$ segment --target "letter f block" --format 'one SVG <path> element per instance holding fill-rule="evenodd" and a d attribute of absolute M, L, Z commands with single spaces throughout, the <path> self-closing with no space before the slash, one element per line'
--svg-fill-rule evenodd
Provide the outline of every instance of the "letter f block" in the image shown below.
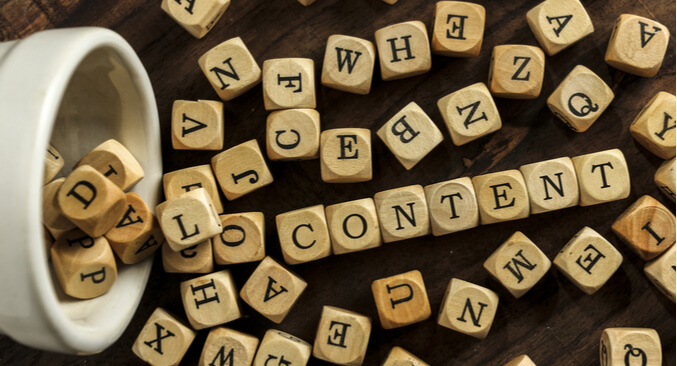
<path fill-rule="evenodd" d="M 330 306 L 324 306 L 316 334 L 313 351 L 313 356 L 319 359 L 324 360 L 339 365 L 362 365 L 366 352 L 371 331 L 371 319 L 366 316 L 350 311 Z"/>
<path fill-rule="evenodd" d="M 458 332 L 466 334 L 479 339 L 486 338 L 493 322 L 497 310 L 499 299 L 496 293 L 486 288 L 456 278 L 452 278 L 448 286 L 444 296 L 438 318 L 438 324 Z"/>
<path fill-rule="evenodd" d="M 378 312 L 381 324 L 384 329 L 393 329 L 420 322 L 429 318 L 431 314 L 431 310 L 426 290 L 421 273 L 416 270 L 409 272 L 377 280 L 372 283 L 372 291 Z"/>

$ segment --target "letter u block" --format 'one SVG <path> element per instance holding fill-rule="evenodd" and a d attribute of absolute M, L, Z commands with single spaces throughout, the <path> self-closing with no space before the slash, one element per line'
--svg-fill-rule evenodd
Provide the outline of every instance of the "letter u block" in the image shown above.
<path fill-rule="evenodd" d="M 365 95 L 370 92 L 376 56 L 376 49 L 372 42 L 359 38 L 342 35 L 333 35 L 328 38 L 324 58 L 321 81 L 324 86 L 352 93 Z"/>
<path fill-rule="evenodd" d="M 339 365 L 362 365 L 365 357 L 371 331 L 371 318 L 351 311 L 329 306 L 324 306 L 317 330 L 313 350 L 313 357 Z"/>
<path fill-rule="evenodd" d="M 221 150 L 223 146 L 224 134 L 223 103 L 217 101 L 201 100 L 195 101 L 177 100 L 173 103 L 171 128 L 172 132 L 172 147 L 176 150 Z"/>
<path fill-rule="evenodd" d="M 655 329 L 643 328 L 608 328 L 603 331 L 600 341 L 600 364 L 607 366 L 619 366 L 634 365 L 657 366 L 662 365 L 662 355 L 661 342 L 658 334 Z"/>
<path fill-rule="evenodd" d="M 229 101 L 243 94 L 261 82 L 261 70 L 256 61 L 240 37 L 235 37 L 219 44 L 208 51 L 199 58 L 198 62 L 199 66 L 213 88 L 222 100 Z"/>
<path fill-rule="evenodd" d="M 307 342 L 290 334 L 274 329 L 270 329 L 265 334 L 261 342 L 252 366 L 267 366 L 280 365 L 285 366 L 306 365 L 311 355 L 312 346 Z"/>
<path fill-rule="evenodd" d="M 675 95 L 665 92 L 659 92 L 654 96 L 640 112 L 630 126 L 630 131 L 632 135 L 639 143 L 657 156 L 663 159 L 669 159 L 675 157 L 676 137 L 676 124 L 675 120 L 676 100 Z"/>
<path fill-rule="evenodd" d="M 332 248 L 335 255 L 359 251 L 381 246 L 382 242 L 379 222 L 374 201 L 371 197 L 364 199 L 346 202 L 333 205 L 327 206 L 325 210 L 331 239 Z"/>
<path fill-rule="evenodd" d="M 605 60 L 607 64 L 622 71 L 642 77 L 652 77 L 656 75 L 661 66 L 669 43 L 670 31 L 667 27 L 653 20 L 630 14 L 621 14 L 617 20 L 606 51 Z"/>
<path fill-rule="evenodd" d="M 425 194 L 423 188 L 419 185 L 413 185 L 380 192 L 375 194 L 374 199 L 379 219 L 382 237 L 384 243 L 393 242 L 421 236 L 429 235 L 431 232 L 428 208 L 426 204 Z"/>
<path fill-rule="evenodd" d="M 264 214 L 261 212 L 247 212 L 234 214 L 220 215 L 221 224 L 223 228 L 221 234 L 213 238 L 213 251 L 216 264 L 224 265 L 257 261 L 262 260 L 265 256 L 265 225 Z"/>
<path fill-rule="evenodd" d="M 166 12 L 171 17 L 183 28 L 196 38 L 201 39 L 209 32 L 225 12 L 230 3 L 230 0 L 163 0 L 161 6 L 162 10 Z"/>
<path fill-rule="evenodd" d="M 309 207 L 292 211 L 277 215 L 276 220 L 278 235 L 284 259 L 287 264 L 296 264 L 303 263 L 324 258 L 332 254 L 331 249 L 331 243 L 324 208 L 323 204 Z"/>
<path fill-rule="evenodd" d="M 166 241 L 162 246 L 162 259 L 164 271 L 168 273 L 211 273 L 214 269 L 214 262 L 212 248 L 212 238 L 205 241 L 178 251 L 173 251 Z"/>
<path fill-rule="evenodd" d="M 84 165 L 90 166 L 102 174 L 124 191 L 128 191 L 130 189 L 144 177 L 144 171 L 140 164 L 134 157 L 129 150 L 116 140 L 110 139 L 100 144 L 88 153 L 74 166 L 74 170 Z"/>
<path fill-rule="evenodd" d="M 310 109 L 290 109 L 288 110 L 274 111 L 267 117 L 266 134 L 266 144 L 268 159 L 275 161 L 285 161 L 308 160 L 319 158 L 320 138 L 320 115 L 316 110 Z"/>
<path fill-rule="evenodd" d="M 273 110 L 299 108 L 312 108 L 316 108 L 314 69 L 314 62 L 312 59 L 298 58 L 283 58 L 281 59 L 272 59 L 264 61 L 262 77 L 264 105 L 266 110 Z"/>
<path fill-rule="evenodd" d="M 425 24 L 419 21 L 409 21 L 388 26 L 380 29 L 375 32 L 375 38 L 379 56 L 382 80 L 386 81 L 411 77 L 423 74 L 430 70 L 431 66 L 431 53 L 429 40 Z"/>
<path fill-rule="evenodd" d="M 438 324 L 458 332 L 466 334 L 479 339 L 485 339 L 487 336 L 492 324 L 497 310 L 499 299 L 496 293 L 488 289 L 456 278 L 452 278 L 448 286 L 444 296 L 438 318 Z"/>
<path fill-rule="evenodd" d="M 259 339 L 253 336 L 223 327 L 216 327 L 211 330 L 208 335 L 199 360 L 199 366 L 221 365 L 248 366 L 252 364 L 259 343 Z"/>
<path fill-rule="evenodd" d="M 220 221 L 210 198 L 203 188 L 199 188 L 186 193 L 179 197 L 170 199 L 160 204 L 156 208 L 156 212 L 159 224 L 170 248 L 175 251 L 179 251 L 187 248 L 209 239 L 214 236 L 219 234 L 222 229 Z"/>
<path fill-rule="evenodd" d="M 205 164 L 174 171 L 163 175 L 163 186 L 166 199 L 170 199 L 178 197 L 183 194 L 197 188 L 204 188 L 211 199 L 217 212 L 220 213 L 224 211 L 219 192 L 217 182 L 211 167 L 209 164 Z"/>
<path fill-rule="evenodd" d="M 623 199 L 628 197 L 630 193 L 630 181 L 629 172 L 625 158 L 620 149 L 612 149 L 579 156 L 572 158 L 578 180 L 580 196 L 580 206 L 588 206 Z"/>
<path fill-rule="evenodd" d="M 273 183 L 273 177 L 263 157 L 262 153 L 256 140 L 251 140 L 231 148 L 216 155 L 211 159 L 211 163 L 214 174 L 224 194 L 228 200 L 233 200 L 269 184 Z"/>
<path fill-rule="evenodd" d="M 530 10 L 526 16 L 527 22 L 538 42 L 548 55 L 552 56 L 567 48 L 595 31 L 591 20 L 587 12 L 579 0 L 546 0 Z"/>
<path fill-rule="evenodd" d="M 431 314 L 431 310 L 423 278 L 419 271 L 415 270 L 409 272 L 373 281 L 371 286 L 379 317 L 381 324 L 384 329 L 393 329 L 420 322 L 429 318 Z"/>
<path fill-rule="evenodd" d="M 237 291 L 232 277 L 228 269 L 185 281 L 181 282 L 180 288 L 184 307 L 187 317 L 193 329 L 198 330 L 211 327 L 229 322 L 241 318 L 241 313 L 237 297 Z"/>
<path fill-rule="evenodd" d="M 526 184 L 522 175 L 518 170 L 510 170 L 477 176 L 472 178 L 478 202 L 481 222 L 482 225 L 520 219 L 528 217 L 530 212 L 529 196 L 527 192 Z"/>
<path fill-rule="evenodd" d="M 353 128 L 324 130 L 321 135 L 320 153 L 321 171 L 322 181 L 329 183 L 348 183 L 368 181 L 372 179 L 371 131 L 369 129 Z"/>
<path fill-rule="evenodd" d="M 387 357 L 383 362 L 381 366 L 431 366 L 411 353 L 400 347 L 394 346 L 389 352 Z"/>
<path fill-rule="evenodd" d="M 513 99 L 533 99 L 538 97 L 541 91 L 545 66 L 545 56 L 542 50 L 537 47 L 522 45 L 500 45 L 493 48 L 488 81 L 489 88 L 494 96 Z"/>
<path fill-rule="evenodd" d="M 484 83 L 476 83 L 452 93 L 438 100 L 437 105 L 448 129 L 453 142 L 457 146 L 463 145 L 470 142 L 499 130 L 502 126 L 500 115 L 489 90 Z"/>
<path fill-rule="evenodd" d="M 675 203 L 675 194 L 677 191 L 676 185 L 677 179 L 675 171 L 675 164 L 676 160 L 673 156 L 673 158 L 662 163 L 657 170 L 654 176 L 654 182 L 663 193 L 670 199 Z"/>
<path fill-rule="evenodd" d="M 557 210 L 578 205 L 580 197 L 578 180 L 576 174 L 574 166 L 570 158 L 566 157 L 548 160 L 521 166 L 520 169 L 525 181 L 529 195 L 531 211 L 531 214 L 535 214 Z"/>
<path fill-rule="evenodd" d="M 438 236 L 460 231 L 479 226 L 479 211 L 474 188 L 471 179 L 467 177 L 461 177 L 453 180 L 442 182 L 427 186 L 424 189 L 429 211 L 432 230 L 433 235 Z"/>
<path fill-rule="evenodd" d="M 147 363 L 153 365 L 179 365 L 184 356 L 194 339 L 196 333 L 182 322 L 165 310 L 158 307 L 151 315 L 132 346 L 132 350 L 134 354 Z"/>
<path fill-rule="evenodd" d="M 676 246 L 674 245 L 661 255 L 650 262 L 646 263 L 644 267 L 644 271 L 647 276 L 671 301 L 675 302 L 676 298 L 676 273 L 675 269 L 676 263 Z"/>
<path fill-rule="evenodd" d="M 440 1 L 436 3 L 432 35 L 432 52 L 435 54 L 454 57 L 471 57 L 478 56 L 480 52 L 483 38 L 485 23 L 485 8 L 480 5 L 467 2 L 455 1 Z"/>

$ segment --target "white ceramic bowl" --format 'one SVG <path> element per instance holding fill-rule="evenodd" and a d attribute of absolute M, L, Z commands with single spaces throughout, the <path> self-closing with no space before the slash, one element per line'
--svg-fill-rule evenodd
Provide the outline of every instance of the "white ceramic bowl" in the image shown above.
<path fill-rule="evenodd" d="M 70 353 L 93 353 L 101 351 L 117 340 L 131 320 L 145 288 L 152 264 L 152 258 L 132 266 L 119 265 L 119 276 L 111 290 L 104 295 L 91 300 L 75 300 L 65 296 L 51 274 L 44 247 L 41 219 L 41 195 L 46 147 L 50 140 L 63 156 L 66 163 L 64 174 L 87 152 L 107 139 L 115 138 L 128 148 L 144 168 L 145 178 L 134 188 L 152 208 L 157 205 L 162 171 L 159 125 L 155 100 L 148 76 L 136 54 L 124 39 L 112 31 L 100 28 L 74 28 L 39 32 L 24 39 L 0 44 L 0 147 L 0 331 L 21 343 L 42 349 Z"/>

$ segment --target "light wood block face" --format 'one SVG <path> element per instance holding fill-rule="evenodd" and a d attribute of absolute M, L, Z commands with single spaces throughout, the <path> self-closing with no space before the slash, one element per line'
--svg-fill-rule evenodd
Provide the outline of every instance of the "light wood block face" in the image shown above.
<path fill-rule="evenodd" d="M 58 204 L 57 195 L 59 190 L 66 178 L 58 178 L 45 185 L 42 190 L 42 223 L 51 235 L 53 237 L 57 239 L 64 233 L 76 227 L 67 217 L 62 214 Z"/>
<path fill-rule="evenodd" d="M 391 349 L 387 357 L 383 362 L 381 366 L 429 366 L 429 365 L 411 353 L 407 351 L 400 347 L 395 346 Z"/>
<path fill-rule="evenodd" d="M 630 193 L 630 179 L 627 164 L 623 153 L 617 149 L 612 149 L 571 158 L 578 178 L 580 197 L 580 206 L 588 206 L 623 199 L 628 197 Z"/>
<path fill-rule="evenodd" d="M 105 236 L 112 248 L 124 264 L 132 264 L 137 263 L 147 258 L 155 253 L 164 241 L 164 236 L 158 222 L 153 213 L 140 196 L 136 193 L 129 191 L 126 195 L 126 212 L 115 226 L 105 234 Z"/>
<path fill-rule="evenodd" d="M 458 146 L 462 145 L 499 130 L 502 126 L 500 115 L 489 90 L 484 83 L 477 83 L 464 88 L 450 94 L 438 100 L 437 105 L 448 129 L 453 143 Z"/>
<path fill-rule="evenodd" d="M 654 182 L 664 194 L 674 202 L 675 202 L 675 192 L 677 192 L 676 185 L 675 158 L 673 158 L 664 162 L 663 162 L 657 170 L 654 176 Z"/>
<path fill-rule="evenodd" d="M 521 355 L 517 357 L 508 362 L 508 363 L 504 364 L 504 366 L 536 366 L 536 364 L 530 359 L 528 355 Z"/>
<path fill-rule="evenodd" d="M 454 57 L 474 57 L 479 55 L 483 39 L 485 23 L 485 9 L 482 5 L 467 2 L 455 1 L 440 1 L 436 3 L 432 35 L 432 52 L 435 54 Z"/>
<path fill-rule="evenodd" d="M 230 0 L 163 0 L 161 8 L 183 28 L 196 38 L 201 39 L 209 32 L 225 12 L 230 4 Z"/>
<path fill-rule="evenodd" d="M 214 174 L 224 194 L 228 200 L 233 200 L 269 184 L 273 183 L 273 177 L 263 157 L 262 153 L 256 140 L 250 140 L 220 153 L 212 158 L 211 163 Z"/>
<path fill-rule="evenodd" d="M 610 243 L 606 239 L 589 227 L 583 227 L 565 246 L 556 257 L 553 262 L 556 267 L 570 280 L 579 288 L 587 294 L 591 295 L 604 285 L 620 266 L 623 260 L 621 253 Z"/>
<path fill-rule="evenodd" d="M 458 332 L 466 334 L 479 339 L 486 338 L 493 322 L 498 306 L 498 295 L 494 292 L 488 289 L 456 278 L 452 278 L 448 286 L 444 296 L 438 318 L 438 324 Z"/>
<path fill-rule="evenodd" d="M 284 161 L 307 160 L 319 158 L 320 138 L 320 115 L 316 110 L 310 109 L 288 109 L 290 110 L 275 111 L 270 114 L 267 119 L 266 132 L 266 144 L 268 159 L 276 161 Z"/>
<path fill-rule="evenodd" d="M 653 260 L 647 263 L 644 268 L 644 272 L 651 280 L 671 301 L 676 302 L 676 274 L 675 270 L 676 264 L 676 247 L 673 245 L 661 255 Z"/>
<path fill-rule="evenodd" d="M 122 190 L 126 191 L 130 189 L 144 177 L 144 172 L 141 166 L 131 153 L 121 144 L 117 141 L 112 139 L 106 141 L 98 146 L 88 153 L 74 166 L 73 171 L 84 165 L 90 166 L 105 176 Z"/>
<path fill-rule="evenodd" d="M 237 291 L 230 273 L 227 269 L 222 271 L 216 272 L 187 281 L 181 282 L 181 294 L 185 311 L 188 319 L 193 329 L 198 330 L 211 327 L 229 322 L 241 318 L 241 313 L 237 298 Z"/>
<path fill-rule="evenodd" d="M 304 6 L 308 6 L 314 3 L 317 0 L 298 0 L 300 4 L 301 3 Z"/>
<path fill-rule="evenodd" d="M 299 58 L 283 58 L 279 59 L 272 59 L 264 61 L 263 66 L 263 93 L 265 110 L 272 110 L 302 108 L 309 108 L 313 109 L 316 107 L 314 69 L 314 61 L 311 59 Z"/>
<path fill-rule="evenodd" d="M 170 172 L 163 175 L 163 186 L 166 199 L 176 198 L 189 191 L 199 188 L 204 188 L 211 199 L 216 211 L 220 213 L 224 211 L 222 203 L 219 194 L 217 182 L 210 165 L 201 165 Z"/>
<path fill-rule="evenodd" d="M 93 238 L 79 229 L 74 229 L 61 236 L 51 247 L 51 256 L 55 274 L 61 287 L 67 295 L 80 299 L 87 299 L 97 297 L 107 292 L 113 285 L 117 277 L 117 268 L 114 255 L 107 241 L 104 237 Z"/>
<path fill-rule="evenodd" d="M 125 199 L 125 193 L 116 185 L 89 165 L 85 165 L 74 170 L 61 185 L 57 194 L 57 200 L 60 211 L 70 221 L 89 235 L 93 237 L 101 236 L 115 225 L 126 210 Z"/>
<path fill-rule="evenodd" d="M 235 37 L 217 45 L 208 51 L 199 58 L 198 63 L 200 68 L 221 100 L 229 101 L 243 94 L 261 82 L 261 70 L 256 61 L 240 37 Z"/>
<path fill-rule="evenodd" d="M 197 188 L 186 193 L 176 198 L 170 199 L 160 204 L 156 208 L 157 218 L 165 238 L 170 248 L 175 251 L 179 251 L 187 248 L 209 239 L 218 234 L 222 231 L 221 223 L 210 198 L 204 188 Z"/>
<path fill-rule="evenodd" d="M 352 93 L 366 95 L 370 92 L 376 57 L 376 49 L 372 42 L 362 39 L 354 37 L 342 35 L 333 35 L 328 38 L 324 59 L 321 80 L 322 85 L 331 88 Z"/>
<path fill-rule="evenodd" d="M 280 214 L 276 216 L 276 222 L 279 240 L 285 262 L 292 265 L 317 260 L 331 255 L 331 243 L 323 204 L 309 207 Z"/>
<path fill-rule="evenodd" d="M 642 145 L 650 151 L 663 159 L 669 159 L 675 157 L 676 124 L 675 120 L 676 100 L 675 95 L 665 92 L 658 92 L 641 111 L 632 123 L 630 127 L 630 131 L 633 137 Z"/>
<path fill-rule="evenodd" d="M 639 256 L 645 260 L 650 260 L 661 254 L 675 243 L 676 233 L 676 224 L 675 215 L 667 208 L 651 196 L 646 195 L 641 197 L 620 215 L 612 225 L 613 232 L 635 252 Z"/>
<path fill-rule="evenodd" d="M 424 191 L 421 185 L 413 185 L 380 192 L 375 194 L 374 198 L 380 225 L 382 238 L 384 243 L 388 243 L 431 234 L 429 215 Z"/>
<path fill-rule="evenodd" d="M 261 212 L 247 212 L 234 214 L 220 215 L 221 224 L 223 229 L 220 235 L 212 239 L 215 263 L 219 265 L 224 265 L 257 261 L 262 260 L 265 256 L 265 227 L 264 214 Z"/>
<path fill-rule="evenodd" d="M 660 338 L 658 334 L 654 329 L 642 328 L 608 328 L 603 331 L 600 341 L 600 364 L 607 366 L 641 365 L 652 366 L 657 366 L 662 365 L 662 355 Z"/>
<path fill-rule="evenodd" d="M 162 246 L 162 259 L 164 271 L 168 273 L 211 273 L 214 269 L 214 264 L 212 248 L 212 238 L 179 251 L 173 251 L 166 242 Z"/>
<path fill-rule="evenodd" d="M 342 128 L 323 131 L 321 135 L 320 154 L 321 169 L 322 181 L 329 183 L 348 183 L 368 181 L 372 179 L 371 131 L 369 129 L 355 128 Z"/>
<path fill-rule="evenodd" d="M 543 252 L 527 237 L 522 233 L 517 231 L 495 251 L 484 263 L 484 268 L 510 292 L 515 298 L 519 298 L 535 286 L 540 279 L 547 273 L 551 266 L 551 262 Z"/>
<path fill-rule="evenodd" d="M 514 99 L 532 99 L 536 98 L 540 95 L 545 67 L 545 57 L 543 51 L 537 47 L 522 45 L 502 45 L 494 47 L 491 60 L 488 84 L 492 94 L 498 97 Z"/>
<path fill-rule="evenodd" d="M 47 149 L 45 158 L 44 179 L 43 184 L 47 184 L 55 178 L 63 168 L 65 164 L 64 160 L 60 153 L 50 144 Z"/>
<path fill-rule="evenodd" d="M 408 170 L 412 168 L 430 152 L 434 148 L 443 141 L 443 137 L 441 132 L 429 117 L 415 102 L 411 102 L 401 110 L 377 131 L 377 134 L 404 167 Z"/>
<path fill-rule="evenodd" d="M 270 329 L 265 334 L 261 342 L 252 366 L 264 366 L 281 365 L 294 366 L 298 365 L 302 366 L 306 365 L 311 355 L 312 347 L 309 343 L 290 334 L 278 330 Z"/>
<path fill-rule="evenodd" d="M 481 222 L 482 225 L 520 219 L 528 217 L 530 212 L 529 196 L 527 192 L 526 184 L 522 175 L 519 170 L 507 170 L 473 177 L 472 182 L 474 186 L 478 202 Z"/>
<path fill-rule="evenodd" d="M 313 357 L 339 365 L 362 365 L 365 357 L 371 331 L 371 320 L 369 317 L 350 311 L 330 306 L 324 306 L 316 334 L 313 350 Z"/>
<path fill-rule="evenodd" d="M 157 308 L 151 315 L 138 336 L 132 347 L 132 351 L 141 359 L 151 365 L 179 365 L 179 364 L 195 337 L 195 332 L 162 308 Z"/>
<path fill-rule="evenodd" d="M 200 357 L 199 366 L 221 365 L 244 366 L 251 366 L 259 343 L 259 339 L 253 336 L 223 327 L 216 327 L 211 330 L 208 335 Z"/>
<path fill-rule="evenodd" d="M 431 66 L 431 53 L 429 40 L 425 24 L 419 21 L 409 21 L 388 26 L 380 29 L 375 32 L 375 38 L 378 51 L 382 79 L 385 81 L 401 79 L 420 75 L 430 70 Z"/>
<path fill-rule="evenodd" d="M 307 286 L 306 282 L 295 274 L 279 264 L 270 257 L 265 257 L 249 278 L 241 290 L 240 295 L 243 301 L 267 318 L 272 321 L 279 324 L 287 315 Z"/>
<path fill-rule="evenodd" d="M 173 103 L 171 131 L 172 129 L 172 147 L 176 150 L 219 150 L 223 149 L 224 132 L 223 103 L 217 101 L 201 100 L 195 101 L 177 100 Z"/>
<path fill-rule="evenodd" d="M 652 77 L 656 75 L 661 66 L 667 49 L 670 36 L 670 32 L 667 27 L 653 20 L 630 14 L 621 14 L 617 21 L 609 42 L 605 56 L 606 63 L 615 68 L 641 77 Z"/>
<path fill-rule="evenodd" d="M 424 188 L 425 194 L 430 216 L 430 221 L 433 235 L 438 236 L 469 229 L 479 226 L 479 211 L 474 188 L 471 179 L 466 177 L 456 179 L 429 185 Z"/>
<path fill-rule="evenodd" d="M 355 252 L 378 247 L 382 245 L 379 222 L 374 201 L 371 197 L 337 204 L 326 207 L 325 211 L 328 224 L 332 247 L 334 254 L 341 254 Z"/>
<path fill-rule="evenodd" d="M 585 9 L 579 0 L 546 0 L 530 10 L 526 16 L 527 22 L 538 42 L 548 55 L 552 56 L 567 48 L 593 32 L 594 28 L 591 20 Z"/>
<path fill-rule="evenodd" d="M 371 287 L 378 312 L 381 324 L 384 329 L 393 329 L 416 323 L 421 322 L 429 318 L 431 314 L 431 310 L 426 289 L 420 272 L 416 270 L 377 280 L 373 282 Z"/>
<path fill-rule="evenodd" d="M 386 3 L 390 5 L 394 5 L 398 0 L 382 0 Z"/>
<path fill-rule="evenodd" d="M 521 166 L 520 169 L 525 181 L 529 195 L 531 212 L 533 214 L 548 212 L 578 205 L 580 197 L 579 192 L 579 185 L 574 166 L 570 158 L 566 157 L 539 162 Z"/>

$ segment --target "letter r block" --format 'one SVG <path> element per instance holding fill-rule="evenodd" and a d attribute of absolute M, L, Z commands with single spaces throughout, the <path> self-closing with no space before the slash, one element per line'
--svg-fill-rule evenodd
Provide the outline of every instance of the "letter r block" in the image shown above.
<path fill-rule="evenodd" d="M 429 40 L 425 24 L 419 21 L 410 21 L 388 26 L 380 29 L 375 32 L 375 38 L 379 56 L 382 80 L 386 81 L 411 77 L 423 74 L 430 70 L 431 66 L 431 53 Z"/>
<path fill-rule="evenodd" d="M 252 366 L 285 366 L 306 365 L 311 355 L 312 347 L 309 343 L 290 334 L 273 329 L 269 329 L 265 334 L 261 342 Z"/>
<path fill-rule="evenodd" d="M 476 176 L 472 178 L 478 202 L 481 222 L 482 225 L 520 219 L 528 217 L 530 212 L 530 204 L 526 184 L 522 175 L 518 170 L 508 170 L 499 172 Z"/>
<path fill-rule="evenodd" d="M 594 31 L 593 24 L 587 12 L 579 0 L 546 0 L 530 10 L 526 16 L 527 22 L 538 42 L 548 55 L 552 56 L 577 42 Z"/>
<path fill-rule="evenodd" d="M 321 135 L 320 154 L 321 169 L 322 181 L 329 183 L 348 183 L 368 181 L 372 179 L 371 131 L 369 129 L 353 128 L 342 128 L 323 131 Z"/>
<path fill-rule="evenodd" d="M 314 61 L 311 59 L 299 58 L 284 58 L 280 59 L 272 59 L 264 61 L 262 75 L 264 106 L 267 111 L 282 109 L 307 108 L 316 108 L 314 69 Z"/>
<path fill-rule="evenodd" d="M 244 365 L 248 366 L 252 364 L 259 343 L 259 339 L 253 336 L 230 329 L 222 327 L 216 327 L 211 330 L 208 335 L 199 360 L 199 366 L 222 365 L 229 365 L 228 360 L 235 366 Z"/>
<path fill-rule="evenodd" d="M 365 95 L 369 93 L 371 87 L 376 55 L 376 49 L 372 42 L 359 38 L 342 35 L 333 35 L 328 38 L 324 58 L 321 81 L 324 86 L 352 93 Z"/>
<path fill-rule="evenodd" d="M 489 89 L 494 96 L 513 99 L 533 99 L 538 97 L 541 91 L 545 66 L 545 56 L 542 50 L 538 47 L 522 45 L 502 45 L 494 47 L 492 54 L 488 82 Z"/>
<path fill-rule="evenodd" d="M 489 90 L 484 83 L 476 83 L 452 93 L 438 100 L 437 105 L 448 129 L 453 142 L 457 146 L 463 145 L 470 142 L 499 130 L 502 126 L 500 115 Z"/>
<path fill-rule="evenodd" d="M 166 240 L 172 250 L 179 251 L 187 248 L 209 239 L 220 233 L 222 229 L 221 224 L 211 199 L 204 188 L 197 188 L 186 193 L 176 198 L 170 199 L 160 204 L 156 208 L 157 218 Z"/>
<path fill-rule="evenodd" d="M 665 92 L 659 92 L 654 96 L 640 112 L 630 126 L 630 131 L 635 140 L 657 156 L 663 159 L 669 159 L 675 157 L 676 137 L 676 124 L 675 120 L 676 100 L 675 95 Z"/>
<path fill-rule="evenodd" d="M 652 77 L 656 75 L 661 66 L 669 44 L 670 30 L 665 26 L 653 20 L 630 14 L 621 14 L 617 20 L 606 51 L 605 60 L 607 64 L 622 71 L 642 77 Z"/>
<path fill-rule="evenodd" d="M 209 32 L 225 12 L 230 3 L 230 0 L 163 0 L 161 6 L 162 10 L 166 12 L 171 17 L 183 28 L 196 38 L 201 39 Z"/>
<path fill-rule="evenodd" d="M 184 308 L 188 319 L 193 329 L 198 330 L 211 327 L 235 320 L 240 318 L 241 314 L 237 296 L 237 291 L 232 277 L 228 269 L 185 281 L 181 282 L 181 292 Z"/>
<path fill-rule="evenodd" d="M 421 273 L 416 270 L 409 272 L 377 280 L 372 282 L 372 291 L 378 312 L 381 324 L 384 329 L 393 329 L 420 322 L 429 318 L 431 314 L 430 306 L 427 293 Z"/>
<path fill-rule="evenodd" d="M 198 61 L 199 66 L 213 88 L 222 100 L 229 101 L 239 96 L 252 88 L 261 82 L 261 70 L 256 61 L 240 37 L 235 37 L 224 42 L 214 47 L 201 56 Z"/>
<path fill-rule="evenodd" d="M 600 364 L 611 366 L 642 365 L 662 365 L 662 350 L 660 338 L 656 330 L 647 328 L 607 328 L 602 333 L 600 340 Z"/>
<path fill-rule="evenodd" d="M 499 299 L 496 293 L 486 288 L 456 278 L 452 278 L 448 286 L 444 296 L 438 318 L 438 324 L 458 332 L 466 334 L 479 339 L 486 338 L 493 322 L 497 310 Z"/>
<path fill-rule="evenodd" d="M 424 191 L 420 185 L 413 185 L 389 190 L 376 193 L 374 199 L 379 219 L 382 237 L 384 243 L 393 242 L 428 235 L 431 233 L 429 214 Z"/>
<path fill-rule="evenodd" d="M 276 220 L 277 227 L 280 244 L 285 262 L 292 265 L 307 262 L 324 258 L 332 254 L 331 249 L 331 245 L 327 222 L 323 204 L 309 207 L 292 211 L 277 215 Z"/>
<path fill-rule="evenodd" d="M 255 190 L 270 184 L 273 182 L 273 177 L 266 163 L 259 146 L 257 140 L 249 140 L 220 153 L 211 158 L 211 165 L 215 176 L 224 194 L 228 200 L 233 200 L 238 198 Z"/>
<path fill-rule="evenodd" d="M 535 214 L 557 210 L 578 205 L 580 197 L 579 192 L 579 185 L 574 166 L 570 158 L 566 157 L 548 160 L 521 166 L 520 169 L 525 181 L 529 195 L 530 200 L 531 214 Z"/>
<path fill-rule="evenodd" d="M 435 54 L 454 57 L 471 57 L 478 56 L 480 52 L 483 38 L 485 23 L 485 8 L 480 5 L 467 2 L 455 1 L 440 1 L 436 3 L 434 21 L 432 35 L 432 52 Z"/>
<path fill-rule="evenodd" d="M 572 158 L 578 180 L 580 196 L 580 206 L 588 206 L 623 199 L 628 197 L 630 193 L 630 179 L 629 172 L 625 158 L 621 150 L 617 149 L 608 150 L 579 156 Z"/>
<path fill-rule="evenodd" d="M 330 306 L 324 306 L 316 334 L 313 350 L 313 356 L 319 359 L 324 360 L 339 365 L 362 365 L 366 352 L 371 331 L 371 319 L 366 316 L 350 311 Z"/>
<path fill-rule="evenodd" d="M 147 363 L 153 365 L 179 365 L 184 356 L 194 339 L 196 333 L 182 322 L 165 310 L 158 307 L 151 315 L 136 339 L 132 347 L 134 354 Z"/>
<path fill-rule="evenodd" d="M 320 145 L 320 115 L 316 110 L 310 109 L 291 109 L 287 110 L 274 111 L 267 117 L 266 132 L 266 139 L 267 155 L 270 160 L 281 161 L 309 160 L 318 158 Z"/>
<path fill-rule="evenodd" d="M 223 146 L 224 134 L 223 103 L 217 101 L 201 100 L 195 101 L 177 100 L 173 103 L 171 128 L 172 132 L 172 147 L 176 150 L 221 150 Z"/>

